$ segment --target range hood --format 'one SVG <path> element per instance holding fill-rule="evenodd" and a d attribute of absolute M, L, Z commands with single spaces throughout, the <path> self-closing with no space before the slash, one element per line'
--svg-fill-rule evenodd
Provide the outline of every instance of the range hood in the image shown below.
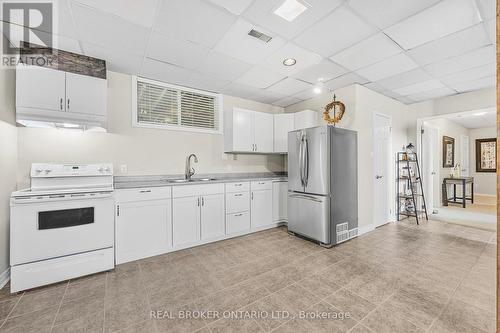
<path fill-rule="evenodd" d="M 105 132 L 107 131 L 107 120 L 105 116 L 93 116 L 63 111 L 35 110 L 20 107 L 16 107 L 16 122 L 20 125 L 25 127 L 42 128 L 72 129 Z"/>

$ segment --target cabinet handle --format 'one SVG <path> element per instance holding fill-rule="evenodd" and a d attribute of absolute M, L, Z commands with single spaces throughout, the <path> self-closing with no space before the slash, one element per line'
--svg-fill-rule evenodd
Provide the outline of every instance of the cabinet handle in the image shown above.
<path fill-rule="evenodd" d="M 261 185 L 265 185 L 265 183 L 264 182 L 260 182 L 257 184 Z"/>
<path fill-rule="evenodd" d="M 202 197 L 201 200 L 201 205 L 204 206 L 204 197 Z"/>
<path fill-rule="evenodd" d="M 236 184 L 233 186 L 238 186 L 238 187 L 243 185 L 241 184 Z"/>
<path fill-rule="evenodd" d="M 200 199 L 198 196 L 197 201 L 197 205 L 199 208 L 200 204 Z"/>
<path fill-rule="evenodd" d="M 241 194 L 236 194 L 233 196 L 237 197 L 241 197 L 243 195 Z"/>
<path fill-rule="evenodd" d="M 68 97 L 67 104 L 67 108 L 70 109 L 70 100 Z"/>
<path fill-rule="evenodd" d="M 60 101 L 60 109 L 63 110 L 63 98 L 61 98 Z"/>
<path fill-rule="evenodd" d="M 254 197 L 254 193 L 252 192 L 251 192 L 251 199 L 252 201 Z"/>
<path fill-rule="evenodd" d="M 141 190 L 140 193 L 151 193 L 151 190 Z"/>
<path fill-rule="evenodd" d="M 243 216 L 243 214 L 241 213 L 233 215 L 236 217 Z"/>
<path fill-rule="evenodd" d="M 120 207 L 121 206 L 117 205 L 117 215 L 119 218 L 120 214 Z"/>

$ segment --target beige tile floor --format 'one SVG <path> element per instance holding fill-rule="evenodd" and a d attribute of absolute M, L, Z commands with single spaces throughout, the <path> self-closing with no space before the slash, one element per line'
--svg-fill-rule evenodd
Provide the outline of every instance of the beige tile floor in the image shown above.
<path fill-rule="evenodd" d="M 429 222 L 418 227 L 407 222 L 388 225 L 331 249 L 326 249 L 287 234 L 284 227 L 118 266 L 115 270 L 10 296 L 8 287 L 0 291 L 0 306 L 1 332 L 236 332 L 495 332 L 495 245 L 493 232 L 438 222 Z M 192 314 L 195 318 L 184 319 L 178 317 Z M 195 315 L 205 313 L 203 319 Z"/>

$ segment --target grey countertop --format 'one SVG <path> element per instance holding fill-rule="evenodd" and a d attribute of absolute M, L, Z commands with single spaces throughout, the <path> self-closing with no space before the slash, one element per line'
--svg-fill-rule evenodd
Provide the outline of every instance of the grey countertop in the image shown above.
<path fill-rule="evenodd" d="M 201 184 L 223 183 L 245 181 L 273 180 L 278 181 L 287 181 L 287 173 L 238 173 L 202 174 L 193 176 L 192 179 L 209 178 L 212 180 L 177 183 L 171 181 L 175 179 L 183 179 L 185 175 L 170 175 L 148 176 L 116 176 L 114 179 L 114 189 L 121 189 L 143 188 L 152 187 L 177 186 Z"/>

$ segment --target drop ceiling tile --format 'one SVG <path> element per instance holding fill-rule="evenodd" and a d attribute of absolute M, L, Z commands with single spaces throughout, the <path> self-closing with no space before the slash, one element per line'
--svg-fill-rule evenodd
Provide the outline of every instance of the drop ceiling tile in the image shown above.
<path fill-rule="evenodd" d="M 390 98 L 392 98 L 398 100 L 405 97 L 393 91 L 387 90 L 382 93 L 382 94 Z"/>
<path fill-rule="evenodd" d="M 301 33 L 295 40 L 298 45 L 311 50 L 325 57 L 328 57 L 350 46 L 374 33 L 374 29 L 344 6 L 342 6 L 332 12 L 332 13 Z"/>
<path fill-rule="evenodd" d="M 213 47 L 222 37 L 235 21 L 236 17 L 227 11 L 213 4 L 200 0 L 185 0 L 181 1 L 159 0 L 162 1 L 159 12 L 156 18 L 154 26 L 154 30 L 166 35 L 172 36 L 178 39 L 192 41 L 208 47 Z"/>
<path fill-rule="evenodd" d="M 240 18 L 236 22 L 227 32 L 221 40 L 215 45 L 215 50 L 251 64 L 256 64 L 280 48 L 285 44 L 285 40 L 258 26 L 252 24 L 245 20 Z M 267 43 L 248 35 L 248 31 L 254 29 L 271 36 L 272 40 Z"/>
<path fill-rule="evenodd" d="M 195 72 L 189 77 L 189 81 L 186 86 L 198 89 L 218 93 L 226 86 L 228 85 L 230 81 L 221 79 Z"/>
<path fill-rule="evenodd" d="M 451 87 L 461 93 L 464 92 L 472 91 L 486 88 L 493 87 L 496 85 L 496 76 L 489 76 L 491 77 L 487 77 L 476 80 L 463 82 L 449 85 L 451 86 Z"/>
<path fill-rule="evenodd" d="M 457 57 L 452 58 L 425 66 L 424 69 L 436 77 L 440 77 L 465 70 L 494 62 L 496 58 L 496 51 L 494 46 L 487 46 Z"/>
<path fill-rule="evenodd" d="M 140 75 L 142 65 L 144 58 L 138 55 L 130 54 L 125 50 L 122 50 L 114 48 L 108 48 L 97 45 L 90 43 L 82 43 L 84 54 L 89 56 L 94 57 L 101 59 L 106 60 L 107 69 L 112 71 L 134 75 Z"/>
<path fill-rule="evenodd" d="M 200 66 L 197 70 L 200 72 L 210 76 L 224 80 L 233 81 L 244 74 L 246 72 L 251 69 L 252 65 L 243 62 L 221 53 L 212 50 L 208 55 L 202 62 Z"/>
<path fill-rule="evenodd" d="M 436 40 L 430 42 L 412 49 L 407 53 L 420 65 L 426 65 L 435 62 L 440 61 L 453 56 L 457 56 L 487 45 L 491 42 L 489 39 L 482 24 L 477 24 L 477 25 Z"/>
<path fill-rule="evenodd" d="M 179 40 L 159 34 L 160 33 L 152 32 L 147 50 L 146 56 L 150 58 L 190 69 L 196 69 L 208 54 L 210 49 L 199 44 L 187 41 Z"/>
<path fill-rule="evenodd" d="M 433 78 L 426 72 L 420 68 L 418 68 L 410 71 L 405 72 L 377 81 L 378 84 L 384 87 L 389 90 L 391 90 L 420 82 L 427 81 Z"/>
<path fill-rule="evenodd" d="M 354 70 L 376 63 L 396 54 L 402 52 L 401 48 L 391 40 L 383 33 L 379 33 L 368 38 L 334 55 L 330 59 L 344 67 Z"/>
<path fill-rule="evenodd" d="M 433 40 L 438 39 L 481 22 L 481 20 L 474 0 L 444 0 L 431 7 L 384 30 L 385 33 L 403 47 L 408 50 L 417 46 Z"/>
<path fill-rule="evenodd" d="M 286 97 L 284 98 L 279 100 L 273 103 L 275 105 L 283 107 L 287 107 L 294 104 L 303 101 L 299 99 L 294 97 Z"/>
<path fill-rule="evenodd" d="M 491 76 L 495 76 L 496 72 L 496 64 L 495 62 L 482 66 L 477 67 L 467 70 L 453 74 L 441 78 L 439 79 L 448 85 L 451 85 L 464 82 L 477 80 L 483 78 Z"/>
<path fill-rule="evenodd" d="M 403 96 L 413 95 L 433 90 L 437 90 L 438 89 L 446 87 L 443 83 L 436 79 L 432 79 L 430 80 L 414 84 L 397 89 L 394 90 L 394 92 Z"/>
<path fill-rule="evenodd" d="M 261 66 L 282 74 L 286 76 L 290 76 L 311 66 L 318 64 L 322 60 L 321 56 L 312 52 L 303 49 L 294 44 L 289 42 L 259 63 Z M 292 66 L 284 66 L 283 61 L 287 58 L 292 58 L 296 60 L 296 64 Z"/>
<path fill-rule="evenodd" d="M 406 97 L 402 96 L 404 97 L 394 98 L 397 100 L 402 103 L 408 105 L 416 103 L 414 102 L 416 101 L 409 99 L 411 98 Z"/>
<path fill-rule="evenodd" d="M 110 14 L 106 14 L 100 11 L 74 3 L 72 7 L 75 21 L 79 35 L 79 40 L 111 48 L 125 49 L 137 55 L 144 54 L 150 31 L 149 29 L 133 24 L 119 17 Z"/>
<path fill-rule="evenodd" d="M 258 93 L 260 89 L 253 87 L 252 87 L 245 85 L 232 82 L 221 89 L 221 93 L 228 95 L 233 96 L 244 98 L 248 98 Z"/>
<path fill-rule="evenodd" d="M 320 63 L 309 67 L 292 76 L 294 77 L 314 84 L 320 81 L 325 82 L 342 75 L 346 73 L 347 69 L 344 68 L 335 63 L 332 62 L 327 59 L 323 59 Z"/>
<path fill-rule="evenodd" d="M 255 0 L 249 8 L 245 11 L 243 16 L 249 20 L 286 38 L 291 39 L 295 37 L 302 31 L 316 22 L 341 4 L 342 0 L 311 0 L 303 1 L 306 5 L 309 8 L 291 22 L 287 21 L 273 13 L 285 0 Z"/>
<path fill-rule="evenodd" d="M 258 66 L 255 66 L 235 81 L 238 83 L 257 88 L 261 88 L 264 89 L 281 80 L 285 77 L 284 75 L 262 68 Z"/>
<path fill-rule="evenodd" d="M 392 25 L 436 3 L 441 0 L 407 0 L 403 1 L 399 0 L 349 0 L 347 4 L 367 20 L 379 28 L 384 28 Z"/>
<path fill-rule="evenodd" d="M 219 6 L 224 8 L 235 15 L 239 15 L 243 13 L 243 12 L 249 5 L 253 0 L 208 0 L 211 2 Z"/>
<path fill-rule="evenodd" d="M 384 87 L 375 82 L 371 82 L 369 83 L 363 85 L 363 86 L 373 91 L 381 93 L 385 92 L 387 89 Z"/>
<path fill-rule="evenodd" d="M 496 1 L 494 0 L 478 0 L 479 7 L 480 13 L 481 11 L 481 16 L 483 20 L 489 20 L 495 18 L 496 14 Z"/>
<path fill-rule="evenodd" d="M 167 83 L 176 84 L 183 86 L 189 86 L 191 76 L 193 73 L 192 71 L 187 69 L 151 59 L 149 58 L 145 58 L 141 72 L 141 76 L 143 77 L 160 81 Z"/>
<path fill-rule="evenodd" d="M 434 90 L 419 93 L 417 94 L 406 96 L 408 98 L 413 101 L 418 102 L 429 100 L 437 98 L 457 94 L 455 93 L 457 92 L 452 89 L 448 88 L 442 88 Z"/>
<path fill-rule="evenodd" d="M 372 81 L 378 81 L 388 77 L 414 69 L 419 66 L 410 58 L 403 53 L 401 53 L 386 59 L 377 63 L 361 69 L 357 70 L 356 73 Z"/>
<path fill-rule="evenodd" d="M 280 81 L 266 89 L 266 90 L 286 96 L 294 95 L 301 91 L 305 90 L 313 86 L 308 83 L 291 78 L 287 78 L 281 81 Z"/>
<path fill-rule="evenodd" d="M 55 26 L 51 27 L 50 31 L 45 30 L 45 32 L 52 33 L 72 38 L 77 40 L 77 30 L 73 21 L 71 13 L 71 6 L 68 0 L 62 0 L 58 1 L 52 2 L 54 6 L 53 8 L 54 12 L 57 17 L 57 22 Z M 44 30 L 42 29 L 36 29 L 39 30 Z"/>
<path fill-rule="evenodd" d="M 264 90 L 260 89 L 258 93 L 248 98 L 251 100 L 257 101 L 259 102 L 268 104 L 272 104 L 279 100 L 283 99 L 286 95 L 280 93 L 267 90 Z"/>
<path fill-rule="evenodd" d="M 353 84 L 358 84 L 362 85 L 367 83 L 370 81 L 365 78 L 352 72 L 326 82 L 325 85 L 328 89 L 333 90 L 339 89 Z"/>
<path fill-rule="evenodd" d="M 314 87 L 311 87 L 303 91 L 293 95 L 292 97 L 301 100 L 308 100 L 310 99 L 318 96 L 318 94 L 314 93 L 313 88 Z M 323 93 L 326 92 L 327 88 L 326 87 L 323 89 Z"/>
<path fill-rule="evenodd" d="M 146 27 L 151 28 L 153 22 L 154 22 L 157 5 L 157 0 L 143 0 L 139 1 L 135 0 L 108 0 L 104 1 L 100 0 L 74 0 L 74 1 L 105 12 L 113 14 L 133 23 Z"/>
<path fill-rule="evenodd" d="M 496 21 L 497 20 L 494 19 L 484 22 L 484 26 L 485 28 L 491 43 L 494 44 L 498 43 L 497 42 L 496 33 Z"/>

